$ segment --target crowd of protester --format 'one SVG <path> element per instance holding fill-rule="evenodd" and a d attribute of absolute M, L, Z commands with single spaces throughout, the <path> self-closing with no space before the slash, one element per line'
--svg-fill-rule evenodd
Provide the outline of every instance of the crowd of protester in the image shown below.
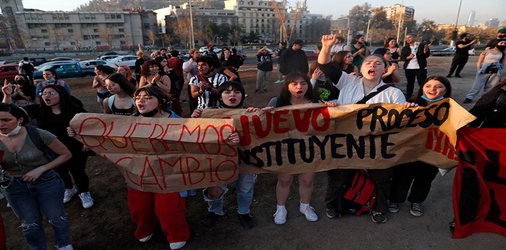
<path fill-rule="evenodd" d="M 20 62 L 21 71 L 13 83 L 5 81 L 2 91 L 3 99 L 0 109 L 1 190 L 15 214 L 19 218 L 25 239 L 31 249 L 48 249 L 42 223 L 41 210 L 52 227 L 58 249 L 72 249 L 69 222 L 63 206 L 77 194 L 84 209 L 93 208 L 94 202 L 86 170 L 87 157 L 94 154 L 74 138 L 75 132 L 68 125 L 74 114 L 85 112 L 82 102 L 73 96 L 70 85 L 59 78 L 54 70 L 44 70 L 42 81 L 35 85 L 26 59 Z M 457 44 L 457 53 L 453 61 L 448 76 L 427 76 L 427 59 L 431 54 L 427 43 L 416 43 L 416 35 L 408 34 L 405 46 L 401 49 L 394 39 L 387 39 L 383 48 L 370 52 L 363 36 L 356 36 L 350 46 L 346 45 L 344 38 L 333 35 L 324 35 L 318 48 L 318 60 L 309 66 L 301 40 L 294 40 L 291 44 L 281 43 L 278 52 L 262 46 L 256 53 L 257 67 L 255 94 L 269 91 L 274 56 L 279 57 L 279 75 L 275 83 L 282 83 L 281 92 L 264 107 L 248 107 L 247 112 L 271 112 L 278 107 L 309 103 L 324 103 L 331 107 L 339 105 L 389 103 L 403 104 L 406 108 L 425 106 L 451 96 L 452 87 L 448 79 L 455 72 L 457 78 L 468 59 L 465 55 L 475 42 L 465 32 Z M 199 118 L 205 109 L 215 108 L 236 109 L 244 108 L 246 93 L 238 73 L 243 61 L 234 48 L 224 47 L 218 57 L 212 44 L 203 53 L 191 48 L 189 60 L 185 62 L 179 58 L 179 51 L 162 49 L 147 56 L 139 47 L 134 70 L 121 66 L 116 70 L 104 65 L 96 66 L 92 86 L 96 90 L 97 102 L 105 114 L 142 117 Z M 369 169 L 366 174 L 376 186 L 376 202 L 370 213 L 372 223 L 386 223 L 390 214 L 397 213 L 407 198 L 412 216 L 421 217 L 425 212 L 423 204 L 429 194 L 432 182 L 438 171 L 437 167 L 418 161 L 400 165 L 387 169 Z M 160 224 L 171 249 L 181 249 L 191 237 L 185 215 L 187 191 L 161 194 L 139 190 L 135 187 L 127 185 L 129 211 L 136 226 L 134 237 L 141 242 L 150 241 L 156 224 Z M 506 29 L 502 28 L 479 57 L 475 81 L 464 102 L 472 102 L 482 89 L 485 93 L 471 110 L 478 118 L 471 126 L 504 128 L 506 124 L 506 81 L 503 75 Z M 237 212 L 240 223 L 246 230 L 256 226 L 251 211 L 256 174 L 240 173 L 236 182 Z M 327 218 L 337 218 L 342 215 L 337 199 L 341 186 L 357 172 L 352 169 L 328 170 L 328 182 L 325 202 Z M 205 223 L 212 227 L 224 214 L 224 197 L 229 190 L 226 185 L 204 188 L 202 198 L 209 204 Z M 298 174 L 299 210 L 308 221 L 315 222 L 321 218 L 311 205 L 314 173 Z M 286 203 L 295 174 L 279 174 L 275 190 L 276 198 L 273 221 L 279 225 L 287 223 Z M 399 61 L 404 62 L 407 85 L 406 94 L 395 86 L 401 81 L 399 69 Z M 183 114 L 181 96 L 187 82 L 189 113 Z M 234 133 L 227 139 L 233 144 L 239 144 L 239 134 Z M 415 78 L 420 86 L 418 94 L 413 97 Z"/>

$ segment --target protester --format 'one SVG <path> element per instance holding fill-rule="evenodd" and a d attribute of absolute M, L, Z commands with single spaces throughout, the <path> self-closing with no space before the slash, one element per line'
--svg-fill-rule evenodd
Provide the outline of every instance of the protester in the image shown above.
<path fill-rule="evenodd" d="M 328 105 L 340 105 L 360 103 L 370 104 L 379 103 L 392 103 L 405 104 L 405 97 L 399 89 L 387 85 L 380 80 L 385 71 L 386 63 L 383 58 L 375 55 L 366 57 L 362 65 L 361 70 L 362 77 L 351 75 L 344 72 L 338 67 L 331 63 L 331 55 L 330 50 L 336 39 L 336 35 L 324 35 L 322 38 L 322 50 L 319 55 L 318 60 L 321 69 L 340 91 L 339 98 Z M 392 170 L 388 169 L 381 170 L 372 169 L 368 170 L 369 177 L 376 183 L 376 200 L 374 209 L 371 214 L 371 218 L 374 223 L 385 223 L 389 219 L 386 215 L 388 208 L 387 200 L 390 189 Z M 354 174 L 354 170 L 332 170 L 328 172 L 328 181 L 327 192 L 325 200 L 327 203 L 327 216 L 330 218 L 338 217 L 336 200 L 339 187 L 349 178 Z M 373 95 L 370 93 L 378 93 Z"/>
<path fill-rule="evenodd" d="M 429 43 L 421 42 L 417 47 L 415 43 L 416 41 L 416 35 L 412 34 L 406 35 L 406 45 L 402 48 L 401 53 L 401 60 L 405 61 L 404 66 L 405 73 L 407 81 L 406 98 L 411 99 L 414 89 L 415 77 L 418 82 L 419 86 L 421 87 L 427 76 L 427 59 L 430 55 Z"/>
<path fill-rule="evenodd" d="M 230 70 L 235 73 L 236 73 L 239 68 L 242 64 L 240 57 L 232 52 L 232 51 L 233 50 L 228 47 L 223 47 L 222 50 L 220 57 L 220 61 L 222 65 Z"/>
<path fill-rule="evenodd" d="M 270 74 L 273 70 L 272 55 L 269 49 L 265 46 L 258 51 L 256 55 L 257 59 L 257 67 L 256 84 L 255 93 L 261 92 L 267 92 L 267 89 L 266 84 L 269 82 Z"/>
<path fill-rule="evenodd" d="M 0 149 L 3 154 L 1 161 L 4 179 L 1 188 L 15 214 L 21 221 L 21 229 L 30 249 L 48 249 L 44 228 L 42 221 L 41 210 L 54 231 L 54 242 L 59 250 L 73 250 L 71 242 L 68 217 L 65 213 L 63 204 L 64 188 L 63 182 L 53 169 L 59 166 L 71 158 L 71 153 L 54 135 L 42 129 L 30 128 L 23 126 L 29 121 L 27 116 L 17 105 L 0 103 Z M 54 152 L 56 157 L 51 161 L 47 154 L 38 146 L 47 148 Z M 28 129 L 33 131 L 34 137 L 38 135 L 40 146 L 29 133 Z M 9 86 L 2 88 L 4 94 L 13 87 Z"/>
<path fill-rule="evenodd" d="M 98 65 L 96 66 L 95 67 L 95 76 L 92 83 L 92 88 L 96 89 L 97 95 L 97 101 L 102 107 L 103 100 L 109 96 L 110 94 L 107 89 L 105 83 L 105 79 L 111 74 L 115 72 L 116 71 L 112 68 L 108 66 L 104 65 Z"/>
<path fill-rule="evenodd" d="M 117 73 L 119 73 L 123 75 L 123 76 L 127 78 L 127 79 L 131 84 L 134 88 L 135 89 L 137 85 L 137 82 L 133 77 L 130 67 L 126 65 L 120 65 L 117 69 Z"/>
<path fill-rule="evenodd" d="M 472 127 L 493 128 L 506 128 L 506 77 L 502 82 L 494 87 L 480 98 L 469 112 L 478 118 L 470 124 Z"/>
<path fill-rule="evenodd" d="M 267 106 L 273 108 L 301 104 L 317 102 L 319 101 L 313 96 L 313 90 L 308 77 L 306 73 L 296 72 L 292 72 L 286 76 L 280 95 L 277 97 L 272 98 Z M 313 187 L 314 173 L 303 173 L 298 175 L 300 200 L 299 211 L 305 216 L 306 220 L 314 222 L 318 220 L 318 217 L 314 210 L 310 205 Z M 278 179 L 276 187 L 276 193 L 277 207 L 274 216 L 274 223 L 280 225 L 286 223 L 287 215 L 287 210 L 285 206 L 294 176 L 293 174 L 282 174 L 278 174 Z M 267 112 L 271 111 L 267 108 Z"/>
<path fill-rule="evenodd" d="M 336 43 L 332 46 L 331 50 L 332 56 L 333 58 L 338 52 L 343 51 L 347 51 L 351 52 L 351 47 L 345 44 L 345 38 L 341 36 L 338 36 L 336 40 Z"/>
<path fill-rule="evenodd" d="M 18 72 L 20 75 L 24 75 L 28 76 L 29 79 L 32 84 L 34 79 L 33 76 L 35 69 L 34 65 L 30 62 L 28 57 L 23 57 L 23 58 L 22 62 L 21 60 L 18 66 Z"/>
<path fill-rule="evenodd" d="M 138 46 L 138 50 L 136 54 L 137 55 L 137 59 L 136 59 L 134 68 L 135 78 L 137 82 L 138 83 L 139 83 L 141 76 L 141 68 L 145 61 L 146 61 L 144 57 L 145 57 L 144 51 L 143 53 L 140 43 Z"/>
<path fill-rule="evenodd" d="M 426 199 L 430 191 L 431 185 L 438 172 L 438 168 L 422 161 L 417 161 L 395 166 L 393 169 L 394 172 L 392 182 L 392 187 L 390 197 L 390 203 L 388 208 L 391 213 L 395 213 L 399 212 L 401 205 L 407 198 L 410 203 L 410 215 L 417 217 L 424 215 L 424 208 L 423 203 Z M 416 104 L 423 107 L 446 98 L 451 97 L 451 85 L 447 78 L 440 76 L 432 76 L 427 78 L 425 82 L 419 90 L 415 103 Z M 410 193 L 408 197 L 408 190 Z"/>
<path fill-rule="evenodd" d="M 468 33 L 462 33 L 460 36 L 460 40 L 456 42 L 455 47 L 456 45 L 456 51 L 454 56 L 452 62 L 449 73 L 448 73 L 447 77 L 451 77 L 455 70 L 455 77 L 462 78 L 461 74 L 460 73 L 464 67 L 468 60 L 469 56 L 469 52 L 473 47 L 473 45 L 478 41 L 476 40 L 471 40 L 471 35 Z"/>
<path fill-rule="evenodd" d="M 129 116 L 135 114 L 136 110 L 135 102 L 133 96 L 135 90 L 131 83 L 122 74 L 118 73 L 114 73 L 108 77 L 105 81 L 108 90 L 112 95 L 103 100 L 103 107 L 104 113 L 108 114 L 123 115 Z"/>
<path fill-rule="evenodd" d="M 276 84 L 280 84 L 284 83 L 282 71 L 283 63 L 281 59 L 283 54 L 287 49 L 287 43 L 285 42 L 279 42 L 278 46 L 278 50 L 275 51 L 274 55 L 278 57 L 278 77 L 277 81 L 275 81 Z"/>
<path fill-rule="evenodd" d="M 199 56 L 199 52 L 195 49 L 190 49 L 188 53 L 190 58 L 189 59 L 189 60 L 183 63 L 183 72 L 187 74 L 187 78 L 188 82 L 193 77 L 197 75 L 198 75 L 197 63 L 196 61 Z M 194 113 L 192 112 L 197 108 L 198 100 L 197 98 L 193 98 L 191 93 L 191 86 L 189 83 L 187 87 L 188 96 L 189 100 L 188 101 L 190 109 L 190 113 Z"/>
<path fill-rule="evenodd" d="M 180 58 L 179 57 L 179 51 L 177 50 L 173 50 L 171 51 L 170 52 L 171 58 L 168 59 L 168 67 L 173 70 L 173 74 L 169 74 L 169 77 L 172 77 L 171 82 L 173 83 L 174 89 L 172 90 L 173 94 L 173 97 L 177 99 L 178 103 L 179 102 L 180 94 L 181 94 L 184 83 L 184 79 L 183 66 L 184 61 Z"/>
<path fill-rule="evenodd" d="M 42 90 L 45 86 L 50 85 L 59 85 L 65 88 L 65 89 L 70 96 L 71 94 L 71 90 L 70 85 L 63 80 L 58 79 L 56 72 L 54 69 L 50 68 L 43 71 L 43 79 L 40 83 L 36 85 L 36 89 L 35 92 L 37 97 L 41 97 Z"/>
<path fill-rule="evenodd" d="M 466 104 L 472 102 L 475 96 L 479 94 L 482 89 L 485 94 L 490 88 L 495 86 L 499 81 L 503 75 L 504 65 L 506 65 L 506 55 L 505 57 L 506 40 L 494 40 L 490 45 L 490 47 L 488 47 L 481 53 L 479 58 L 477 62 L 477 71 L 476 75 L 475 80 L 472 87 L 467 94 L 466 99 L 462 102 Z"/>
<path fill-rule="evenodd" d="M 254 227 L 254 223 L 253 218 L 250 213 L 251 212 L 250 207 L 253 200 L 254 186 L 256 179 L 256 174 L 240 173 L 236 182 L 236 188 L 237 210 L 238 216 L 241 226 L 245 229 L 250 229 Z M 215 224 L 217 219 L 224 215 L 223 207 L 224 203 L 224 197 L 228 190 L 225 184 L 221 186 L 210 187 L 203 190 L 204 198 L 208 203 L 208 214 L 206 217 L 206 226 L 212 226 Z M 227 81 L 220 85 L 218 89 L 218 96 L 220 96 L 219 104 L 218 108 L 237 109 L 243 108 L 243 104 L 245 96 L 245 90 L 241 83 L 231 81 Z M 228 144 L 234 145 L 239 143 L 239 135 L 235 132 L 226 139 Z M 201 116 L 203 109 L 196 109 L 191 117 L 193 118 L 197 118 Z M 252 111 L 255 109 L 247 109 Z"/>
<path fill-rule="evenodd" d="M 353 55 L 348 51 L 340 51 L 335 54 L 332 58 L 332 62 L 337 65 L 345 72 L 349 74 L 352 74 L 359 75 L 359 71 L 357 67 L 353 64 Z"/>
<path fill-rule="evenodd" d="M 487 48 L 492 48 L 492 46 L 491 46 L 494 42 L 504 40 L 506 39 L 506 27 L 501 27 L 503 28 L 498 29 L 495 39 L 490 40 L 487 44 L 486 47 Z"/>
<path fill-rule="evenodd" d="M 226 76 L 222 74 L 215 72 L 215 69 L 218 63 L 213 57 L 209 56 L 201 56 L 197 58 L 197 67 L 199 74 L 191 78 L 189 83 L 191 87 L 191 93 L 192 97 L 198 100 L 197 108 L 203 109 L 211 107 L 216 107 L 218 104 L 217 92 L 217 88 L 223 83 L 228 80 Z"/>
<path fill-rule="evenodd" d="M 382 81 L 385 83 L 390 84 L 394 84 L 400 82 L 401 78 L 400 79 L 400 74 L 398 70 L 398 64 L 394 63 L 392 63 L 392 56 L 391 51 L 385 48 L 379 48 L 375 50 L 373 54 L 375 54 L 381 56 L 386 61 L 387 65 L 387 72 L 385 72 L 382 76 Z"/>
<path fill-rule="evenodd" d="M 308 60 L 305 53 L 302 49 L 303 45 L 303 41 L 297 38 L 292 44 L 290 48 L 284 51 L 280 59 L 280 70 L 284 77 L 285 76 L 293 72 L 300 72 L 304 74 L 308 74 Z"/>
<path fill-rule="evenodd" d="M 315 63 L 311 64 L 309 73 L 311 77 L 310 80 L 312 86 L 316 97 L 322 101 L 328 101 L 332 100 L 337 99 L 339 95 L 339 91 L 328 78 L 319 68 L 317 62 L 313 62 Z"/>
<path fill-rule="evenodd" d="M 389 38 L 385 41 L 384 48 L 386 48 L 390 51 L 392 60 L 391 58 L 390 62 L 393 63 L 398 64 L 398 61 L 400 57 L 400 53 L 401 51 L 397 42 L 395 38 Z"/>
<path fill-rule="evenodd" d="M 13 92 L 11 96 L 14 104 L 18 105 L 18 106 L 22 107 L 34 104 L 35 102 L 35 88 L 31 81 L 30 80 L 26 75 L 16 75 L 14 78 L 14 88 Z"/>
<path fill-rule="evenodd" d="M 153 60 L 148 60 L 142 65 L 141 72 L 141 78 L 139 84 L 139 88 L 148 87 L 152 85 L 157 86 L 161 90 L 162 90 L 167 99 L 171 97 L 171 81 L 170 79 L 163 69 L 163 67 L 157 61 Z"/>
<path fill-rule="evenodd" d="M 369 55 L 370 55 L 370 51 L 368 50 L 366 45 L 365 38 L 363 35 L 357 35 L 353 38 L 352 42 L 351 51 L 353 58 L 353 63 L 360 71 L 360 68 L 364 59 Z"/>

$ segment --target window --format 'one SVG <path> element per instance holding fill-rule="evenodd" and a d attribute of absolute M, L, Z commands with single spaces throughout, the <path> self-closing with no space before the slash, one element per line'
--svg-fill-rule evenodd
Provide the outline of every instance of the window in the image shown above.
<path fill-rule="evenodd" d="M 119 32 L 124 32 L 124 29 L 123 28 L 119 28 L 118 31 Z"/>
<path fill-rule="evenodd" d="M 126 43 L 126 41 L 120 41 L 121 46 L 122 45 L 125 45 Z"/>
<path fill-rule="evenodd" d="M 95 44 L 97 45 L 101 45 L 101 42 L 100 41 L 96 41 Z"/>
<path fill-rule="evenodd" d="M 45 42 L 44 45 L 46 46 L 50 46 L 51 45 L 50 42 Z"/>
<path fill-rule="evenodd" d="M 47 33 L 48 32 L 47 29 L 41 29 L 41 33 Z"/>
<path fill-rule="evenodd" d="M 93 28 L 93 32 L 97 33 L 98 31 L 99 33 L 99 30 L 95 28 L 94 30 Z"/>
<path fill-rule="evenodd" d="M 90 38 L 90 36 L 88 35 L 83 35 L 83 40 L 89 40 Z"/>
<path fill-rule="evenodd" d="M 68 33 L 73 33 L 73 29 L 68 29 L 68 31 L 67 29 Z"/>

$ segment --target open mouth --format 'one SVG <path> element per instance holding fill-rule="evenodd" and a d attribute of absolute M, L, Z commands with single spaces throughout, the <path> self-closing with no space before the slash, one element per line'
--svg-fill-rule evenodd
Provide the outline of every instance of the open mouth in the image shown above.
<path fill-rule="evenodd" d="M 304 91 L 300 90 L 296 92 L 298 94 L 302 94 L 303 92 Z"/>
<path fill-rule="evenodd" d="M 232 103 L 236 103 L 237 99 L 235 98 L 229 98 L 229 102 Z"/>
<path fill-rule="evenodd" d="M 372 69 L 371 69 L 366 73 L 371 76 L 375 76 L 376 74 L 376 70 Z"/>

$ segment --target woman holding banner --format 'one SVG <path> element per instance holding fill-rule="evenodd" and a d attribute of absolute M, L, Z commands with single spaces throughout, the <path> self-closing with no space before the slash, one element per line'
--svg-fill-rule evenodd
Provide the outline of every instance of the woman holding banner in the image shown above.
<path fill-rule="evenodd" d="M 423 204 L 429 193 L 432 183 L 438 172 L 438 168 L 429 164 L 419 161 L 399 165 L 394 167 L 394 172 L 392 180 L 392 186 L 390 198 L 390 203 L 388 208 L 389 212 L 394 213 L 399 212 L 401 204 L 405 201 L 407 196 L 409 202 L 411 202 L 410 213 L 412 216 L 419 217 L 424 214 L 424 209 Z M 451 84 L 447 78 L 440 76 L 430 76 L 423 84 L 418 93 L 415 103 L 421 106 L 427 106 L 433 103 L 441 100 L 445 98 L 451 97 Z M 407 192 L 410 191 L 409 198 Z"/>
<path fill-rule="evenodd" d="M 257 175 L 255 174 L 243 173 L 239 173 L 238 179 L 236 183 L 237 211 L 241 226 L 245 229 L 250 229 L 254 227 L 254 223 L 253 218 L 250 214 L 250 206 L 253 199 L 254 187 Z M 237 109 L 243 108 L 243 104 L 245 95 L 245 90 L 241 83 L 234 81 L 226 81 L 218 87 L 219 104 L 218 108 Z M 224 202 L 223 199 L 228 190 L 226 185 L 221 186 L 209 187 L 203 190 L 204 198 L 208 203 L 208 214 L 206 218 L 206 222 L 207 226 L 213 226 L 218 218 L 224 215 L 223 206 Z M 233 133 L 227 139 L 228 143 L 234 145 L 239 143 L 239 137 L 238 133 Z M 190 117 L 195 118 L 201 117 L 203 109 L 196 109 Z M 255 111 L 257 108 L 248 108 L 248 111 Z"/>
<path fill-rule="evenodd" d="M 360 68 L 362 77 L 351 75 L 346 73 L 331 63 L 331 48 L 336 39 L 336 35 L 323 35 L 321 41 L 323 46 L 318 58 L 318 62 L 321 69 L 340 91 L 339 98 L 327 104 L 331 106 L 360 103 L 368 104 L 381 103 L 392 103 L 403 104 L 406 102 L 403 93 L 397 88 L 386 85 L 382 80 L 382 76 L 386 71 L 386 63 L 382 57 L 372 55 L 365 58 Z M 392 174 L 392 169 L 386 169 L 382 170 L 376 169 L 372 169 L 368 171 L 369 177 L 376 185 L 376 200 L 374 209 L 371 213 L 371 218 L 374 223 L 385 223 L 388 219 L 386 215 L 388 208 L 387 198 L 389 194 Z M 328 172 L 328 184 L 326 197 L 327 207 L 327 217 L 334 218 L 339 216 L 339 212 L 335 203 L 338 193 L 339 188 L 348 177 L 353 177 L 354 171 L 348 170 L 332 170 Z"/>
<path fill-rule="evenodd" d="M 299 72 L 293 72 L 286 76 L 280 95 L 271 99 L 268 105 L 269 108 L 263 110 L 267 112 L 277 107 L 281 107 L 291 105 L 304 104 L 318 102 L 316 98 L 313 95 L 313 88 L 307 75 Z M 305 217 L 309 221 L 317 221 L 318 217 L 314 210 L 310 205 L 313 187 L 314 173 L 303 173 L 298 175 L 299 183 L 299 189 L 300 201 L 299 210 Z M 278 174 L 278 179 L 276 189 L 277 208 L 274 217 L 274 223 L 280 225 L 286 223 L 287 211 L 285 206 L 294 176 L 293 174 Z"/>

